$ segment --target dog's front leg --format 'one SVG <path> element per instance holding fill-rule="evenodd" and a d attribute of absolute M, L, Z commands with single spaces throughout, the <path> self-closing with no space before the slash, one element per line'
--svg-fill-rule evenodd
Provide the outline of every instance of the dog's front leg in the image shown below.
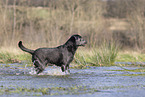
<path fill-rule="evenodd" d="M 66 71 L 68 67 L 64 65 L 62 65 L 61 68 L 62 72 L 66 72 Z"/>
<path fill-rule="evenodd" d="M 61 67 L 62 72 L 66 71 L 65 70 L 65 68 L 63 64 Z"/>
<path fill-rule="evenodd" d="M 67 65 L 69 64 L 65 65 L 65 72 L 66 74 L 70 74 L 69 65 Z"/>
<path fill-rule="evenodd" d="M 65 72 L 67 74 L 68 73 L 69 74 L 70 73 L 69 66 L 70 65 L 62 65 L 61 68 L 62 72 Z"/>
<path fill-rule="evenodd" d="M 70 73 L 69 66 L 70 65 L 66 65 L 66 67 L 65 67 L 67 72 Z"/>

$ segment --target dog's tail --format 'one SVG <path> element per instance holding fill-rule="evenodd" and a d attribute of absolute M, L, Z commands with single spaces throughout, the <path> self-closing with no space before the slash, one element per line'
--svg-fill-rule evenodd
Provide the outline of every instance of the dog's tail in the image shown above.
<path fill-rule="evenodd" d="M 34 50 L 32 50 L 28 49 L 23 46 L 22 41 L 19 41 L 18 45 L 20 49 L 31 54 L 35 53 L 34 52 Z"/>

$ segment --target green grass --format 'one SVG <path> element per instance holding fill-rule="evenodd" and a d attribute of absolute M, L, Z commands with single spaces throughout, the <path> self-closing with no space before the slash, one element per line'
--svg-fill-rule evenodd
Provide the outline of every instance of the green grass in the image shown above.
<path fill-rule="evenodd" d="M 129 51 L 131 52 L 119 52 L 119 53 L 116 59 L 116 62 L 145 62 L 145 54 L 140 53 L 136 52 L 135 52 Z"/>
<path fill-rule="evenodd" d="M 100 46 L 100 48 L 99 49 L 95 49 L 93 50 L 93 54 L 90 58 L 90 63 L 94 65 L 92 66 L 96 66 L 101 65 L 99 66 L 104 65 L 113 65 L 116 59 L 117 55 L 119 51 L 118 45 L 117 47 L 115 44 L 115 43 L 108 44 L 104 42 L 104 44 Z"/>
<path fill-rule="evenodd" d="M 119 51 L 117 46 L 113 44 L 108 44 L 104 43 L 103 45 L 98 48 L 94 48 L 90 49 L 80 48 L 76 53 L 73 61 L 70 65 L 73 67 L 71 68 L 77 68 L 79 69 L 88 68 L 88 66 L 108 66 L 117 65 L 113 63 L 116 62 L 145 62 L 145 54 L 139 53 L 140 52 L 124 51 Z M 0 63 L 8 64 L 9 63 L 22 63 L 24 60 L 25 64 L 32 64 L 31 59 L 31 55 L 23 52 L 18 49 L 15 50 L 13 49 L 10 50 L 0 49 Z M 132 64 L 129 66 L 136 66 L 136 64 Z"/>
<path fill-rule="evenodd" d="M 11 63 L 22 63 L 20 62 L 25 61 L 30 64 L 31 62 L 31 55 L 24 53 L 21 54 L 17 54 L 10 52 L 5 51 L 1 51 L 0 54 L 0 63 L 6 63 L 4 64 Z"/>

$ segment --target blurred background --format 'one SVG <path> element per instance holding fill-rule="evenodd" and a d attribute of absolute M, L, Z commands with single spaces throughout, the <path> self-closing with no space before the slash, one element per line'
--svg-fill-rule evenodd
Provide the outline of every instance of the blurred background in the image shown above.
<path fill-rule="evenodd" d="M 17 47 L 18 40 L 21 40 L 29 47 L 33 48 L 45 46 L 52 47 L 65 43 L 68 38 L 72 35 L 77 33 L 83 36 L 88 42 L 87 46 L 88 48 L 100 46 L 104 41 L 110 42 L 114 41 L 121 46 L 121 49 L 138 50 L 145 51 L 145 0 L 0 0 L 0 47 Z"/>

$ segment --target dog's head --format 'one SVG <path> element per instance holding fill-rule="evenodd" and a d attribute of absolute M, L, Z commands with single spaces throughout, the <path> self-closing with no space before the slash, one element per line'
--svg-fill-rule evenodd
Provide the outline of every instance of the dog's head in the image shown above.
<path fill-rule="evenodd" d="M 69 40 L 73 42 L 76 46 L 85 46 L 86 43 L 87 45 L 87 41 L 82 38 L 81 36 L 76 34 L 77 35 L 72 35 L 70 39 Z"/>

